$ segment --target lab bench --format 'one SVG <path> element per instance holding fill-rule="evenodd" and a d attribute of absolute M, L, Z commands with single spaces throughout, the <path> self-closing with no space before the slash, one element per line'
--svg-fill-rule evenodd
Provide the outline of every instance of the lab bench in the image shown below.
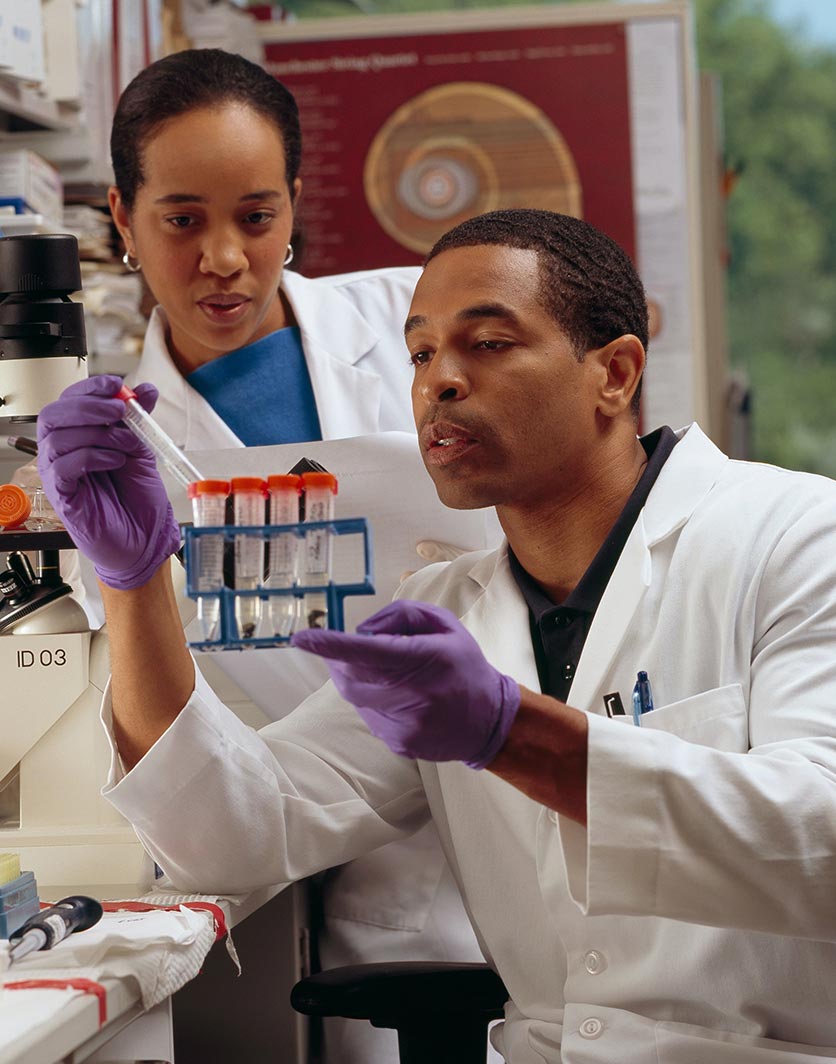
<path fill-rule="evenodd" d="M 43 1012 L 29 1030 L 17 1031 L 13 1038 L 4 1035 L 3 1015 L 26 990 L 4 990 L 0 999 L 0 1064 L 112 1064 L 137 1060 L 203 1064 L 208 1060 L 235 1060 L 237 1064 L 305 1064 L 308 1052 L 307 1020 L 293 1011 L 289 1003 L 290 988 L 306 971 L 307 890 L 305 884 L 296 884 L 280 892 L 265 889 L 236 900 L 218 900 L 243 968 L 240 977 L 222 941 L 217 942 L 205 957 L 199 975 L 150 1010 L 143 1009 L 138 982 L 133 977 L 100 979 L 104 998 L 84 993 Z M 50 889 L 50 900 L 79 891 L 97 897 L 136 897 L 136 892 L 76 887 Z M 4 973 L 4 983 L 38 977 L 23 964 Z M 104 1004 L 106 1019 L 100 1024 L 100 1007 Z"/>

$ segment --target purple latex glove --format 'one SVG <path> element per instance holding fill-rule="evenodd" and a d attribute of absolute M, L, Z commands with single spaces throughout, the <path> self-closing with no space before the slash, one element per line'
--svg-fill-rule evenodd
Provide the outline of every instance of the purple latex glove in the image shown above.
<path fill-rule="evenodd" d="M 108 586 L 123 590 L 137 587 L 146 582 L 166 558 L 177 551 L 182 538 L 152 453 L 121 420 L 125 410 L 124 401 L 115 397 L 123 383 L 117 376 L 94 376 L 70 385 L 57 400 L 43 408 L 38 419 L 38 468 L 47 497 L 80 550 L 92 561 L 99 579 Z M 155 386 L 143 383 L 136 388 L 137 400 L 150 412 L 159 396 Z"/>
<path fill-rule="evenodd" d="M 490 665 L 472 636 L 450 610 L 414 601 L 396 600 L 356 627 L 358 635 L 321 629 L 306 629 L 293 634 L 292 644 L 325 658 L 333 681 L 341 695 L 357 709 L 370 731 L 398 755 L 432 761 L 462 760 L 472 768 L 483 768 L 493 760 L 506 739 L 520 704 L 519 684 Z"/>

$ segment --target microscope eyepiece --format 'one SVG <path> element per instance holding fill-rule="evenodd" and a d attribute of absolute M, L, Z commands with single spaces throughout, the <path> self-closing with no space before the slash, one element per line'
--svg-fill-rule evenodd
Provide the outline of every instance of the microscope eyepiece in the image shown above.
<path fill-rule="evenodd" d="M 80 290 L 82 286 L 77 239 L 71 235 L 51 234 L 35 236 L 11 236 L 0 239 L 0 297 L 22 296 L 29 300 L 61 296 L 69 297 L 70 293 Z"/>
<path fill-rule="evenodd" d="M 87 376 L 85 323 L 82 305 L 71 300 L 70 293 L 80 290 L 82 284 L 76 237 L 67 234 L 0 237 L 0 423 L 35 421 L 42 407 L 57 398 L 68 385 Z"/>

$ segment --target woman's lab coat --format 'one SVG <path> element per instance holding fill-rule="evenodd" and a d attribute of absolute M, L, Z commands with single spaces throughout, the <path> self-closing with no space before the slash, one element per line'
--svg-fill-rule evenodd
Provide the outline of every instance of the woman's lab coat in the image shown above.
<path fill-rule="evenodd" d="M 241 890 L 271 878 L 299 876 L 415 828 L 429 807 L 484 947 L 513 997 L 501 1037 L 510 1064 L 807 1064 L 836 1058 L 836 1011 L 832 1005 L 836 947 L 836 487 L 830 480 L 727 459 L 693 425 L 673 450 L 633 528 L 595 616 L 567 701 L 589 713 L 588 828 L 583 828 L 546 809 L 488 771 L 476 772 L 459 763 L 416 763 L 389 753 L 328 684 L 292 716 L 256 735 L 240 726 L 204 686 L 134 771 L 105 791 L 184 889 Z M 502 549 L 419 570 L 403 589 L 406 595 L 442 603 L 458 613 L 494 665 L 533 689 L 539 688 L 525 605 Z M 657 707 L 639 727 L 605 717 L 604 696 L 618 691 L 626 705 L 639 669 L 649 672 Z M 207 854 L 199 839 L 228 840 Z"/>
<path fill-rule="evenodd" d="M 409 392 L 413 375 L 403 337 L 403 326 L 420 269 L 411 267 L 369 271 L 313 280 L 285 270 L 281 285 L 299 325 L 324 439 L 336 439 L 391 430 L 415 431 Z M 433 827 L 429 824 L 417 837 L 394 842 L 381 851 L 328 873 L 323 884 L 325 926 L 318 942 L 323 967 L 394 959 L 483 960 Z M 197 391 L 188 385 L 172 361 L 166 344 L 164 312 L 157 306 L 149 323 L 139 366 L 129 379 L 130 383 L 153 382 L 161 393 L 153 415 L 179 446 L 188 451 L 242 447 L 242 442 Z M 195 655 L 223 696 L 229 677 L 270 720 L 280 719 L 329 678 L 321 660 L 292 648 L 254 653 Z M 373 1064 L 393 1059 L 395 1034 L 348 1021 L 332 1024 L 328 1034 L 328 1060 Z M 256 720 L 246 707 L 236 706 L 245 717 Z"/>
<path fill-rule="evenodd" d="M 280 285 L 296 316 L 324 439 L 338 439 L 392 430 L 415 431 L 410 396 L 412 373 L 403 337 L 403 327 L 420 269 L 409 267 L 360 272 L 313 280 L 285 270 Z M 138 369 L 128 379 L 133 384 L 150 380 L 161 391 L 154 415 L 182 448 L 188 451 L 243 446 L 239 439 L 197 391 L 189 386 L 172 361 L 165 340 L 166 325 L 164 312 L 157 306 L 151 316 Z"/>

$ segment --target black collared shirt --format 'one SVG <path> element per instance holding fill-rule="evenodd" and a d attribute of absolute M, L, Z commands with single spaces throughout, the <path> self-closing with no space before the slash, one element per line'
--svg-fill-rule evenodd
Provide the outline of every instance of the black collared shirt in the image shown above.
<path fill-rule="evenodd" d="M 639 439 L 649 459 L 644 471 L 615 523 L 576 587 L 562 603 L 556 605 L 524 569 L 509 548 L 509 559 L 512 573 L 528 606 L 532 641 L 542 691 L 562 701 L 566 700 L 588 634 L 596 611 L 636 520 L 662 468 L 678 439 L 669 427 L 665 426 Z"/>

